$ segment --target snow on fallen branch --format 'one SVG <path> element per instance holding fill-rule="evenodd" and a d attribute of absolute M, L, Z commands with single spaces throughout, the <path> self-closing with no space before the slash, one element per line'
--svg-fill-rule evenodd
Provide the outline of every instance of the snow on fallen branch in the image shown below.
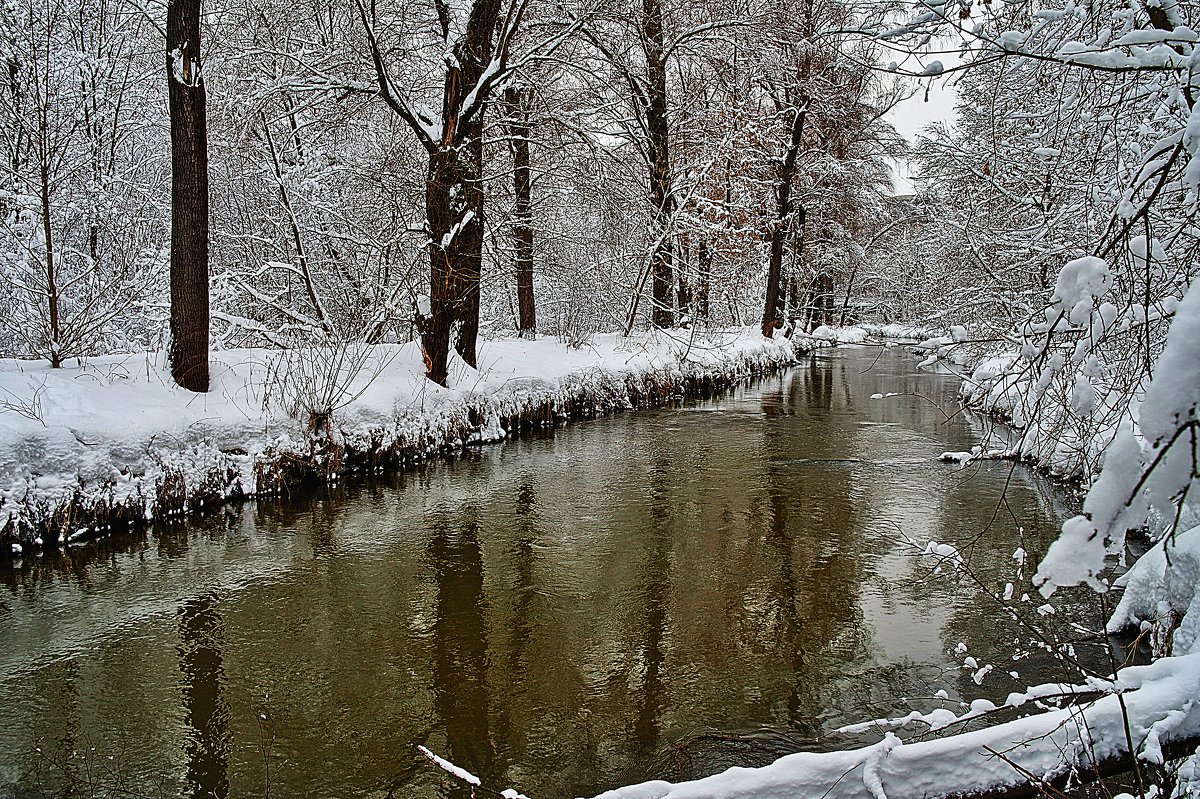
<path fill-rule="evenodd" d="M 481 786 L 481 780 L 476 776 L 470 772 L 437 755 L 423 745 L 418 745 L 417 748 L 419 752 L 439 768 L 458 779 L 475 787 Z"/>
<path fill-rule="evenodd" d="M 417 745 L 417 750 L 427 759 L 439 768 L 457 779 L 466 783 L 472 787 L 472 795 L 478 790 L 507 799 L 528 799 L 530 798 L 512 788 L 508 788 L 501 791 L 497 791 L 483 786 L 480 778 L 463 768 L 446 759 L 439 756 L 423 745 Z"/>
<path fill-rule="evenodd" d="M 597 799 L 786 799 L 793 797 L 822 797 L 826 799 L 879 799 L 907 797 L 1005 797 L 1033 796 L 1046 786 L 1084 783 L 1129 767 L 1128 740 L 1132 739 L 1139 761 L 1156 764 L 1193 752 L 1200 741 L 1200 654 L 1160 659 L 1151 665 L 1125 668 L 1113 681 L 1092 680 L 1074 689 L 1085 693 L 1103 692 L 1097 700 L 1040 713 L 982 729 L 928 741 L 906 744 L 889 732 L 881 742 L 860 749 L 822 753 L 803 752 L 786 756 L 761 769 L 735 768 L 705 779 L 675 784 L 655 780 L 602 793 Z M 1064 692 L 1064 685 L 1033 687 L 1027 694 L 1034 698 Z"/>

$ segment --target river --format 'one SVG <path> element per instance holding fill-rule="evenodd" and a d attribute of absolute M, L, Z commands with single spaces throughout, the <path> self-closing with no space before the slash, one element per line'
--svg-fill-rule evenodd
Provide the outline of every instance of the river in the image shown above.
<path fill-rule="evenodd" d="M 735 762 L 763 763 L 785 750 L 813 747 L 839 725 L 930 706 L 933 695 L 995 697 L 1052 674 L 1054 661 L 1044 656 L 1010 660 L 1029 635 L 963 581 L 936 574 L 918 551 L 929 540 L 956 542 L 988 586 L 997 591 L 1015 574 L 1014 550 L 1042 551 L 1069 509 L 1065 495 L 1026 468 L 995 462 L 962 467 L 937 461 L 941 451 L 970 449 L 984 432 L 979 418 L 957 411 L 955 378 L 916 370 L 914 358 L 900 349 L 850 348 L 818 353 L 785 374 L 756 382 L 717 399 L 581 422 L 401 474 L 352 478 L 344 485 L 278 501 L 259 502 L 69 550 L 63 557 L 0 566 L 0 795 L 56 795 L 71 785 L 157 796 L 440 797 L 466 795 L 414 751 L 420 742 L 500 788 L 513 786 L 538 799 L 584 796 L 644 777 L 692 777 Z M 961 664 L 966 654 L 997 666 L 979 686 Z"/>

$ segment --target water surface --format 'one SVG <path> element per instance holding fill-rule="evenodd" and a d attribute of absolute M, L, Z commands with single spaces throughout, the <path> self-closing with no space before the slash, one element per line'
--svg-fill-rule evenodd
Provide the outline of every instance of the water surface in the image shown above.
<path fill-rule="evenodd" d="M 1001 698 L 1027 681 L 1054 676 L 1049 658 L 1010 659 L 1030 635 L 963 583 L 937 577 L 916 551 L 929 539 L 956 542 L 993 591 L 1015 576 L 1014 548 L 1040 552 L 1068 508 L 1048 483 L 1006 462 L 961 468 L 937 462 L 941 451 L 970 449 L 983 433 L 978 419 L 957 411 L 953 378 L 915 371 L 913 357 L 898 350 L 849 349 L 817 354 L 789 372 L 711 401 L 584 422 L 412 472 L 222 512 L 211 518 L 156 527 L 152 535 L 73 548 L 63 557 L 0 569 L 0 795 L 57 795 L 70 786 L 121 787 L 139 795 L 197 796 L 440 797 L 463 793 L 413 752 L 421 742 L 499 787 L 515 786 L 540 799 L 588 795 L 633 779 L 684 776 L 765 755 L 746 740 L 787 748 L 810 746 L 841 724 L 923 707 L 933 695 Z M 960 644 L 997 669 L 978 687 L 953 650 Z"/>

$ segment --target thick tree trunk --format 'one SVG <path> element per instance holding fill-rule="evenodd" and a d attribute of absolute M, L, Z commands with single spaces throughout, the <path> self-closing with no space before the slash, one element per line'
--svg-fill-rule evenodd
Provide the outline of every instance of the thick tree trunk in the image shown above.
<path fill-rule="evenodd" d="M 770 234 L 770 249 L 767 284 L 762 323 L 762 335 L 771 338 L 774 330 L 781 326 L 783 297 L 781 287 L 784 246 L 791 226 L 791 189 L 807 111 L 807 104 L 795 109 L 788 144 L 778 171 L 775 189 L 776 209 L 776 219 Z"/>
<path fill-rule="evenodd" d="M 482 109 L 465 127 L 468 132 L 463 148 L 468 156 L 460 190 L 464 198 L 465 208 L 461 216 L 461 227 L 456 237 L 456 256 L 454 264 L 458 274 L 455 315 L 459 326 L 457 338 L 453 343 L 461 358 L 472 367 L 477 367 L 477 344 L 479 327 L 484 228 L 483 224 L 484 194 L 482 181 L 483 167 L 483 114 Z"/>
<path fill-rule="evenodd" d="M 200 0 L 169 0 L 167 12 L 166 60 L 172 145 L 172 226 L 170 264 L 171 309 L 170 320 L 171 341 L 169 354 L 173 378 L 181 387 L 202 393 L 209 390 L 209 311 L 208 246 L 209 228 L 206 99 L 200 59 Z"/>
<path fill-rule="evenodd" d="M 650 197 L 654 212 L 652 232 L 654 247 L 651 257 L 653 306 L 652 323 L 654 327 L 671 327 L 674 321 L 672 306 L 672 247 L 668 233 L 673 210 L 670 170 L 665 51 L 661 0 L 643 0 L 643 43 L 647 64 L 648 91 L 645 111 L 648 134 L 649 178 Z"/>
<path fill-rule="evenodd" d="M 697 262 L 699 277 L 699 283 L 696 300 L 696 315 L 707 322 L 710 315 L 710 293 L 712 258 L 707 239 L 701 237 L 697 252 Z"/>
<path fill-rule="evenodd" d="M 463 253 L 466 242 L 462 221 L 467 212 L 465 196 L 461 189 L 465 170 L 457 149 L 444 148 L 430 155 L 426 189 L 426 212 L 431 238 L 429 249 L 431 283 L 431 314 L 421 338 L 428 378 L 442 386 L 446 385 L 451 332 L 458 315 L 464 278 L 462 264 L 469 253 Z"/>
<path fill-rule="evenodd" d="M 518 307 L 518 331 L 522 337 L 536 338 L 536 320 L 533 278 L 534 238 L 532 214 L 529 128 L 526 106 L 526 93 L 513 86 L 505 90 L 505 98 L 508 114 L 509 143 L 514 167 L 513 179 L 515 204 L 514 219 L 511 232 L 515 248 L 515 266 Z"/>
<path fill-rule="evenodd" d="M 464 104 L 477 86 L 491 57 L 499 12 L 499 0 L 477 0 L 472 4 L 464 38 L 453 49 L 453 60 L 448 60 L 444 81 L 440 141 L 431 149 L 426 191 L 426 214 L 430 232 L 431 292 L 431 318 L 422 339 L 428 378 L 441 385 L 446 386 L 448 353 L 453 326 L 458 325 L 455 348 L 466 363 L 476 367 L 482 258 L 484 198 L 482 180 L 484 110 L 479 107 L 471 117 L 464 116 Z M 435 1 L 443 27 L 443 35 L 448 35 L 449 7 Z"/>

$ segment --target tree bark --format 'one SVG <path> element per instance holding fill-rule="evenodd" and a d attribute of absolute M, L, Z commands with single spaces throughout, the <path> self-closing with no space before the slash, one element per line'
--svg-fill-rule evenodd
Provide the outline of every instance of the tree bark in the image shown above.
<path fill-rule="evenodd" d="M 648 135 L 649 181 L 650 197 L 654 212 L 652 230 L 654 241 L 651 257 L 653 306 L 652 311 L 652 326 L 661 328 L 673 326 L 674 320 L 672 305 L 672 271 L 673 249 L 667 232 L 674 209 L 670 185 L 669 128 L 667 113 L 666 58 L 661 0 L 643 0 L 642 36 L 647 65 L 647 94 L 645 111 Z"/>
<path fill-rule="evenodd" d="M 172 226 L 170 259 L 171 337 L 169 355 L 173 378 L 183 388 L 198 392 L 209 391 L 209 296 L 208 263 L 209 214 L 206 118 L 206 98 L 201 65 L 200 0 L 169 0 L 167 10 L 166 61 L 172 146 Z"/>
<path fill-rule="evenodd" d="M 518 330 L 521 337 L 536 338 L 536 318 L 533 280 L 534 234 L 532 218 L 529 126 L 527 114 L 527 93 L 515 87 L 510 87 L 504 92 L 508 114 L 509 142 L 514 168 L 514 220 L 511 232 L 515 247 L 515 265 L 518 308 Z"/>
<path fill-rule="evenodd" d="M 707 238 L 701 238 L 698 244 L 697 256 L 699 279 L 696 301 L 696 314 L 707 323 L 710 315 L 710 292 L 712 261 L 712 257 Z"/>
<path fill-rule="evenodd" d="M 776 209 L 776 219 L 770 234 L 770 249 L 767 284 L 762 323 L 762 335 L 771 338 L 774 330 L 781 325 L 783 295 L 781 291 L 781 281 L 784 246 L 791 226 L 791 190 L 807 112 L 807 102 L 794 109 L 794 114 L 788 144 L 778 171 L 775 189 Z"/>
<path fill-rule="evenodd" d="M 467 275 L 472 270 L 464 264 L 472 255 L 463 219 L 469 223 L 467 198 L 461 188 L 465 181 L 466 164 L 453 148 L 443 148 L 431 154 L 426 186 L 426 209 L 431 238 L 429 248 L 431 283 L 431 314 L 421 338 L 428 378 L 440 385 L 446 386 L 448 371 L 448 356 L 453 325 L 460 315 Z"/>
<path fill-rule="evenodd" d="M 49 359 L 52 368 L 59 368 L 62 362 L 59 308 L 59 292 L 57 287 L 49 176 L 49 163 L 50 155 L 47 144 L 47 132 L 45 128 L 45 113 L 43 112 L 43 125 L 40 158 L 41 219 L 45 260 L 49 326 Z"/>
<path fill-rule="evenodd" d="M 477 367 L 477 346 L 479 323 L 484 231 L 483 218 L 484 210 L 483 171 L 483 109 L 470 122 L 464 125 L 468 132 L 464 148 L 467 153 L 467 169 L 464 174 L 460 189 L 465 198 L 466 210 L 462 217 L 460 249 L 455 264 L 460 274 L 456 299 L 455 315 L 459 325 L 457 338 L 453 343 L 460 357 L 472 367 Z"/>

